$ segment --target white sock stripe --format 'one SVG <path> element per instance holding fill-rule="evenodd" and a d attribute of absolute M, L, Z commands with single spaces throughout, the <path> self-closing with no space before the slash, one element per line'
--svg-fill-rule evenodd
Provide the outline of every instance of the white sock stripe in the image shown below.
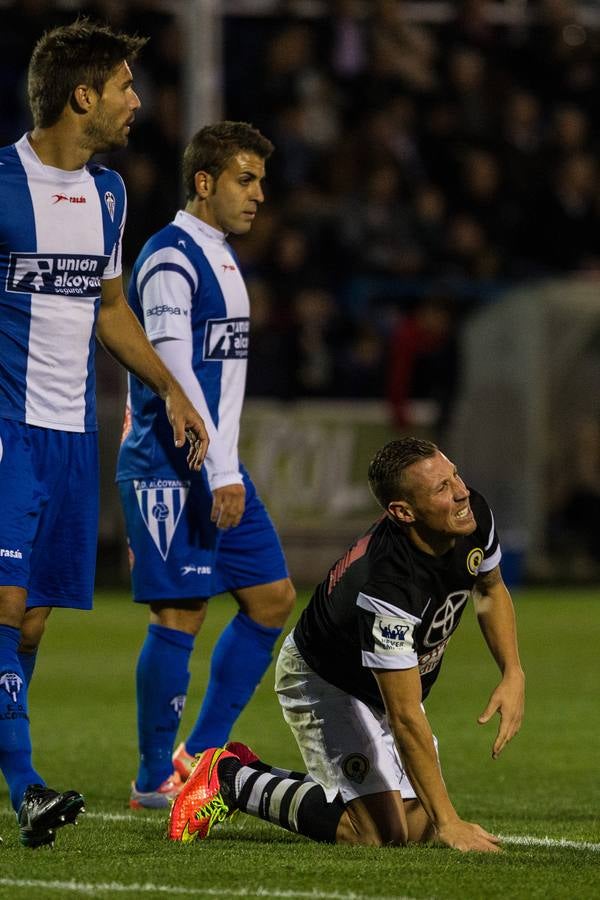
<path fill-rule="evenodd" d="M 275 824 L 282 824 L 280 819 L 281 807 L 285 794 L 293 787 L 297 787 L 299 782 L 289 778 L 283 780 L 276 786 L 271 795 L 270 799 L 268 819 Z"/>
<path fill-rule="evenodd" d="M 262 775 L 271 773 L 265 773 L 248 766 L 243 766 L 236 772 L 234 784 L 235 795 L 238 800 L 242 797 L 249 796 L 254 784 Z"/>
<path fill-rule="evenodd" d="M 308 792 L 316 788 L 323 790 L 313 782 L 303 782 L 300 786 L 292 798 L 288 812 L 288 818 L 290 826 L 294 831 L 298 832 L 298 816 L 299 808 L 304 798 Z"/>
<path fill-rule="evenodd" d="M 275 767 L 271 767 L 270 771 L 272 775 L 287 779 L 290 778 L 292 770 L 286 769 L 282 769 Z"/>
<path fill-rule="evenodd" d="M 253 785 L 248 799 L 245 805 L 245 809 L 249 814 L 259 815 L 262 808 L 261 804 L 261 800 L 263 796 L 264 790 L 268 783 L 272 780 L 273 776 L 269 773 L 261 773 Z"/>

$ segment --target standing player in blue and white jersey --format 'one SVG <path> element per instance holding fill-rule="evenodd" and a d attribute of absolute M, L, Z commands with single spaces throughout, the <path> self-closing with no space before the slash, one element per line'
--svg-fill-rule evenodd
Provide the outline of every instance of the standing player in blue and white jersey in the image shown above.
<path fill-rule="evenodd" d="M 295 595 L 275 529 L 238 455 L 238 436 L 245 388 L 249 327 L 249 300 L 236 258 L 226 240 L 228 233 L 239 235 L 249 232 L 263 198 L 262 183 L 273 145 L 246 123 L 224 122 L 201 128 L 184 151 L 183 171 L 187 203 L 171 223 L 148 240 L 135 264 L 130 285 L 130 303 L 156 349 L 205 418 L 211 440 L 203 472 L 189 474 L 167 440 L 167 421 L 159 402 L 136 377 L 130 378 L 129 428 L 121 448 L 117 472 L 129 539 L 134 599 L 150 606 L 150 626 L 137 665 L 138 726 L 140 766 L 131 790 L 131 807 L 168 807 L 191 770 L 194 755 L 212 744 L 223 744 L 270 663 L 273 647 L 293 606 Z M 210 681 L 198 719 L 186 741 L 172 754 L 189 682 L 188 661 L 210 597 L 230 590 L 240 610 L 220 636 L 212 654 Z"/>
<path fill-rule="evenodd" d="M 133 89 L 130 64 L 146 41 L 82 20 L 50 31 L 38 41 L 30 61 L 28 89 L 35 128 L 13 145 L 0 149 L 0 763 L 19 822 L 21 842 L 30 847 L 53 843 L 55 829 L 75 820 L 85 801 L 78 791 L 58 792 L 48 787 L 32 765 L 27 690 L 47 617 L 54 606 L 91 609 L 97 544 L 98 482 L 94 363 L 95 335 L 120 362 L 144 380 L 164 400 L 177 447 L 190 440 L 189 465 L 199 469 L 208 440 L 202 419 L 151 346 L 127 304 L 121 281 L 121 243 L 126 207 L 125 185 L 114 171 L 88 162 L 93 154 L 125 146 L 139 100 Z"/>

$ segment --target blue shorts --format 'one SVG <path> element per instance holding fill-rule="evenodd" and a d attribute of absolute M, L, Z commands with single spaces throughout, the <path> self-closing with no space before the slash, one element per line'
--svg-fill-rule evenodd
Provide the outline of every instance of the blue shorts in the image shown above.
<path fill-rule="evenodd" d="M 28 590 L 28 607 L 46 606 L 91 609 L 93 601 L 98 525 L 98 450 L 96 433 L 74 433 L 48 429 L 0 418 L 0 584 L 22 587 Z"/>
<path fill-rule="evenodd" d="M 273 582 L 289 576 L 281 545 L 273 524 L 247 472 L 241 467 L 246 493 L 245 511 L 238 527 L 222 530 L 209 520 L 213 500 L 204 471 L 185 481 L 153 478 L 124 481 L 119 484 L 128 537 L 133 594 L 136 602 L 147 602 L 211 597 L 222 592 Z"/>

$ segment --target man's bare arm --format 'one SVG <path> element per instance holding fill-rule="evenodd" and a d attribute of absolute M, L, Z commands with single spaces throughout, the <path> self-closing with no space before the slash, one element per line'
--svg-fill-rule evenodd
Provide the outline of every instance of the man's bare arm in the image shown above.
<path fill-rule="evenodd" d="M 448 846 L 464 851 L 472 850 L 494 852 L 499 850 L 499 839 L 489 833 L 479 825 L 461 820 L 450 799 L 441 773 L 430 726 L 421 705 L 421 686 L 418 667 L 403 670 L 373 670 L 384 701 L 391 728 L 410 781 L 422 805 L 434 826 L 439 840 Z"/>
<path fill-rule="evenodd" d="M 525 678 L 519 657 L 515 616 L 511 596 L 503 581 L 499 566 L 489 572 L 480 574 L 477 579 L 473 595 L 478 621 L 487 644 L 503 676 L 501 681 L 493 692 L 485 709 L 478 719 L 480 724 L 486 724 L 496 712 L 500 714 L 500 723 L 492 750 L 492 757 L 496 759 L 506 745 L 519 732 L 524 712 Z"/>

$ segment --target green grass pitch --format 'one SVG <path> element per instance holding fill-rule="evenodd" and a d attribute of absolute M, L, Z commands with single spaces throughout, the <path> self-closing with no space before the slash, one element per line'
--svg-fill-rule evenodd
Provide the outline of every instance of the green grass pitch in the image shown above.
<path fill-rule="evenodd" d="M 136 770 L 134 667 L 146 626 L 146 611 L 130 603 L 126 594 L 98 592 L 94 613 L 56 612 L 52 614 L 30 694 L 35 761 L 51 786 L 75 787 L 85 793 L 88 811 L 77 828 L 68 827 L 59 832 L 55 850 L 30 851 L 21 847 L 4 785 L 0 807 L 0 899 L 91 898 L 309 898 L 313 900 L 368 900 L 374 898 L 455 898 L 459 900 L 600 898 L 600 776 L 599 772 L 600 598 L 596 591 L 524 590 L 515 594 L 523 660 L 527 675 L 527 715 L 522 731 L 496 762 L 490 753 L 495 725 L 479 726 L 476 721 L 498 676 L 469 610 L 447 653 L 443 672 L 428 702 L 428 715 L 439 738 L 442 763 L 450 793 L 461 815 L 507 837 L 502 855 L 461 854 L 443 848 L 375 849 L 320 846 L 243 815 L 217 828 L 206 842 L 183 846 L 166 842 L 164 813 L 130 813 L 127 804 L 130 781 Z M 265 759 L 298 768 L 301 760 L 278 710 L 270 670 L 232 735 L 252 745 Z M 214 600 L 194 655 L 192 684 L 182 727 L 184 735 L 195 715 L 206 679 L 207 661 L 214 639 L 235 608 L 229 597 Z"/>

